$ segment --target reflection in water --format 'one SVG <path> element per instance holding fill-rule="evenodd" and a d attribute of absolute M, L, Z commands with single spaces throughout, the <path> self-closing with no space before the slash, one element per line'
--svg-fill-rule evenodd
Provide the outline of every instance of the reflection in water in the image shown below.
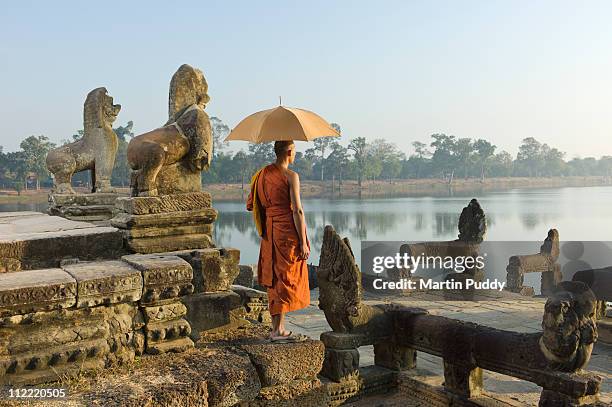
<path fill-rule="evenodd" d="M 612 240 L 612 218 L 608 214 L 607 202 L 612 199 L 612 188 L 608 187 L 512 190 L 503 192 L 457 193 L 450 191 L 442 197 L 409 197 L 349 199 L 305 199 L 304 204 L 312 253 L 310 262 L 317 264 L 325 224 L 331 224 L 341 235 L 349 238 L 359 262 L 361 240 L 398 241 L 450 240 L 457 237 L 457 222 L 462 209 L 473 196 L 479 199 L 487 216 L 488 230 L 486 240 L 543 241 L 549 228 L 558 228 L 562 240 Z M 240 248 L 242 263 L 256 263 L 258 254 L 259 241 L 250 212 L 245 211 L 243 202 L 218 202 L 214 205 L 219 211 L 219 217 L 215 225 L 215 237 L 218 245 Z M 576 208 L 580 208 L 580 215 L 576 215 Z"/>
<path fill-rule="evenodd" d="M 474 197 L 479 200 L 487 216 L 488 229 L 486 241 L 527 241 L 542 242 L 549 228 L 559 229 L 561 241 L 580 240 L 592 240 L 612 241 L 612 218 L 609 214 L 608 202 L 612 201 L 612 187 L 575 188 L 510 190 L 499 192 L 455 192 L 451 190 L 423 192 L 423 196 L 346 199 L 304 199 L 304 205 L 312 254 L 309 262 L 317 264 L 325 224 L 332 224 L 340 234 L 349 238 L 358 261 L 360 261 L 361 241 L 404 241 L 451 240 L 457 237 L 457 223 L 462 208 Z M 216 245 L 241 249 L 241 263 L 256 263 L 259 250 L 259 239 L 250 213 L 246 211 L 244 202 L 215 202 L 213 206 L 220 211 L 214 229 Z M 47 204 L 0 204 L 0 211 L 46 211 Z"/>

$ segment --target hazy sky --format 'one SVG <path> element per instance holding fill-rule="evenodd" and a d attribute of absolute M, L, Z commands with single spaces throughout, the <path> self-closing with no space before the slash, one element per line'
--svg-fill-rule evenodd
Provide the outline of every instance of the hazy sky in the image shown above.
<path fill-rule="evenodd" d="M 116 126 L 133 119 L 137 134 L 156 128 L 167 119 L 168 84 L 172 74 L 184 62 L 202 69 L 208 81 L 211 101 L 206 110 L 232 126 L 249 113 L 275 106 L 282 94 L 283 104 L 313 110 L 342 127 L 343 137 L 387 138 L 410 154 L 412 140 L 428 141 L 431 133 L 443 132 L 461 137 L 485 138 L 514 154 L 521 139 L 531 136 L 569 153 L 567 157 L 612 154 L 612 8 L 612 2 L 512 1 L 267 1 L 161 2 L 83 2 L 5 2 L 0 13 L 0 143 L 8 152 L 16 149 L 25 136 L 43 134 L 58 142 L 82 127 L 82 105 L 88 91 L 103 85 L 122 107 Z"/>

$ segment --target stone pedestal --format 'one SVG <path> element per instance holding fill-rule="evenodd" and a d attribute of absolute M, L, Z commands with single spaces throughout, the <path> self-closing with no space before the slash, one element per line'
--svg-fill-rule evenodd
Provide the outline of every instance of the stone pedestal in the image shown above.
<path fill-rule="evenodd" d="M 397 344 L 390 341 L 386 341 L 374 344 L 375 365 L 396 371 L 406 370 L 416 368 L 416 361 L 417 353 L 415 349 Z"/>
<path fill-rule="evenodd" d="M 217 216 L 217 211 L 212 208 L 212 200 L 210 194 L 205 192 L 190 192 L 177 194 L 148 197 L 131 197 L 119 198 L 116 202 L 117 215 L 111 220 L 111 224 L 123 231 L 126 248 L 130 251 L 136 253 L 154 253 L 215 247 L 212 240 L 213 223 Z"/>
<path fill-rule="evenodd" d="M 50 193 L 48 197 L 49 205 L 48 212 L 50 215 L 57 216 L 72 220 L 92 222 L 99 222 L 108 221 L 116 215 L 115 202 L 121 195 L 114 193 L 65 194 Z"/>
<path fill-rule="evenodd" d="M 325 354 L 321 374 L 326 377 L 336 382 L 343 380 L 358 374 L 359 370 L 359 354 L 358 347 L 364 343 L 365 338 L 361 335 L 347 333 L 347 334 L 332 332 L 323 332 L 320 338 L 325 346 Z"/>

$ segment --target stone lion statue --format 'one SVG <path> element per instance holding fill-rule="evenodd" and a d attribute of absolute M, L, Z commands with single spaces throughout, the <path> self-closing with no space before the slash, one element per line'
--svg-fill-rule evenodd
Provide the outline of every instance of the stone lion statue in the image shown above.
<path fill-rule="evenodd" d="M 75 194 L 71 186 L 71 178 L 74 173 L 86 170 L 91 170 L 92 178 L 92 192 L 114 192 L 110 183 L 112 171 L 118 146 L 117 136 L 112 128 L 112 124 L 115 120 L 121 108 L 119 104 L 113 104 L 113 98 L 107 94 L 106 88 L 100 87 L 89 92 L 84 104 L 84 136 L 79 140 L 49 151 L 46 160 L 47 169 L 53 174 L 54 182 L 53 192 L 60 194 Z"/>
<path fill-rule="evenodd" d="M 590 358 L 594 343 L 597 339 L 597 331 L 595 317 L 596 299 L 593 293 L 585 283 L 572 281 L 565 281 L 558 284 L 552 297 L 547 300 L 542 324 L 543 332 L 539 342 L 540 348 L 552 369 L 568 372 L 575 372 L 585 367 Z"/>
<path fill-rule="evenodd" d="M 185 192 L 201 191 L 201 171 L 209 168 L 213 152 L 212 131 L 209 117 L 204 109 L 210 98 L 207 93 L 208 86 L 203 74 L 200 70 L 184 63 L 171 78 L 169 97 L 169 119 L 164 126 L 135 137 L 129 143 L 127 153 L 128 162 L 133 171 L 131 181 L 132 196 L 151 196 Z"/>

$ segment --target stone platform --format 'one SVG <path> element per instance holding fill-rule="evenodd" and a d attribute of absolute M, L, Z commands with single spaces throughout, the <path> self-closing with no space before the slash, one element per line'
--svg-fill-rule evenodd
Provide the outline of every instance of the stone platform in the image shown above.
<path fill-rule="evenodd" d="M 516 332 L 531 333 L 541 332 L 542 317 L 546 298 L 530 298 L 509 292 L 483 291 L 476 301 L 447 301 L 440 291 L 416 292 L 409 295 L 381 295 L 366 291 L 364 295 L 364 303 L 371 305 L 390 303 L 397 303 L 410 307 L 427 309 L 432 314 Z M 417 399 L 415 395 L 420 391 L 422 397 L 436 387 L 417 385 L 416 380 L 438 386 L 444 379 L 442 358 L 417 351 L 417 369 L 408 371 L 392 379 L 401 381 L 399 388 L 389 395 L 366 396 L 361 400 L 355 400 L 346 405 L 357 406 L 431 406 L 430 402 Z M 532 383 L 485 370 L 484 381 L 490 397 L 499 400 L 500 405 L 537 406 L 540 396 L 541 388 Z M 287 329 L 316 338 L 330 329 L 322 311 L 318 309 L 318 289 L 311 290 L 311 305 L 304 309 L 286 315 Z M 603 377 L 600 400 L 604 403 L 612 403 L 612 346 L 597 342 L 586 370 Z M 360 369 L 375 369 L 373 346 L 359 347 L 359 361 Z M 348 399 L 362 397 L 365 392 L 356 385 L 352 392 L 348 388 L 339 389 L 337 393 L 348 392 L 338 397 Z"/>
<path fill-rule="evenodd" d="M 104 227 L 85 222 L 74 221 L 55 216 L 51 216 L 37 212 L 0 212 L 0 272 L 59 267 L 60 262 L 77 258 L 81 260 L 110 259 L 119 258 L 124 252 L 121 232 L 113 227 Z"/>

